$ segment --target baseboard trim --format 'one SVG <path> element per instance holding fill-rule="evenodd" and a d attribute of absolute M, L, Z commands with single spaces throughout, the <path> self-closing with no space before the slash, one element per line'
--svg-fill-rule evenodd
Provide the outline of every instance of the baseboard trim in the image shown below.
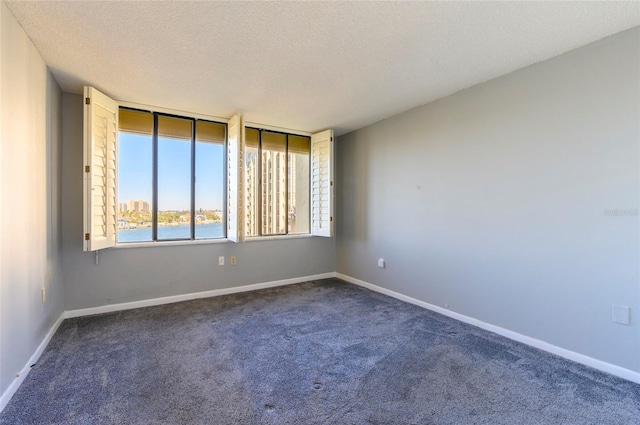
<path fill-rule="evenodd" d="M 352 277 L 341 273 L 336 273 L 336 277 L 345 281 L 397 299 L 441 314 L 488 331 L 559 356 L 564 358 L 593 368 L 630 381 L 640 384 L 640 373 L 615 365 L 575 352 L 562 348 L 541 340 L 534 338 L 497 326 L 481 321 L 472 317 L 466 316 L 411 297 Z"/>
<path fill-rule="evenodd" d="M 316 280 L 336 277 L 335 271 L 321 274 L 300 277 L 233 287 L 179 295 L 122 303 L 89 308 L 72 310 L 69 310 L 64 313 L 64 319 L 128 310 L 138 308 L 162 305 L 178 302 L 219 296 L 275 287 Z"/>
<path fill-rule="evenodd" d="M 34 353 L 19 373 L 19 374 L 0 397 L 0 412 L 2 412 L 11 399 L 25 379 L 31 369 L 31 366 L 37 362 L 64 319 L 64 311 L 50 329 Z"/>
<path fill-rule="evenodd" d="M 61 314 L 17 377 L 0 397 L 0 411 L 1 413 L 25 379 L 31 369 L 31 365 L 37 362 L 64 319 L 166 304 L 196 299 L 205 298 L 269 288 L 316 280 L 336 277 L 345 281 L 423 308 L 436 312 L 471 325 L 559 356 L 627 380 L 640 384 L 640 373 L 574 352 L 537 339 L 454 312 L 391 290 L 336 272 L 330 272 L 321 274 L 220 289 L 138 301 L 83 309 L 65 311 Z"/>
<path fill-rule="evenodd" d="M 127 310 L 132 309 L 173 303 L 177 302 L 244 292 L 276 287 L 316 280 L 336 277 L 335 271 L 319 274 L 240 286 L 213 290 L 145 300 L 82 309 L 70 310 L 63 312 L 49 331 L 41 343 L 17 377 L 0 397 L 0 413 L 1 413 L 25 379 L 31 368 L 38 360 L 61 324 L 65 319 Z"/>

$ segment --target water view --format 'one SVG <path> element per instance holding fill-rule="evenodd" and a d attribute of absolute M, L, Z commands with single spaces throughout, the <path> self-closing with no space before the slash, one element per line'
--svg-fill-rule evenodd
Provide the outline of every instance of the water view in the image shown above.
<path fill-rule="evenodd" d="M 145 242 L 152 241 L 152 231 L 151 227 L 139 227 L 141 228 L 123 229 L 118 229 L 118 243 L 135 242 Z M 197 224 L 195 227 L 195 239 L 205 239 L 220 238 L 224 237 L 224 228 L 222 222 L 213 222 L 215 223 Z M 183 225 L 161 226 L 158 227 L 158 239 L 188 239 L 190 236 L 190 224 Z"/>

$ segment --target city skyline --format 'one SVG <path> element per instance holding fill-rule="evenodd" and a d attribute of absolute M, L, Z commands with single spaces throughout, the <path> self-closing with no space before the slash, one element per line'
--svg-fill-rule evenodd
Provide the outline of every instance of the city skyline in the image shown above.
<path fill-rule="evenodd" d="M 118 202 L 119 208 L 117 209 L 121 212 L 152 212 L 151 203 L 144 200 L 130 200 L 126 202 Z M 223 210 L 217 208 L 209 209 L 201 208 L 197 208 L 193 211 L 196 213 L 203 211 L 223 212 Z M 158 210 L 161 211 L 173 211 L 177 212 L 190 211 L 190 209 L 178 210 L 180 209 L 173 209 L 171 210 Z"/>
<path fill-rule="evenodd" d="M 150 212 L 150 203 L 144 200 L 137 199 L 135 200 L 130 200 L 127 202 L 119 202 L 119 212 L 135 211 Z"/>

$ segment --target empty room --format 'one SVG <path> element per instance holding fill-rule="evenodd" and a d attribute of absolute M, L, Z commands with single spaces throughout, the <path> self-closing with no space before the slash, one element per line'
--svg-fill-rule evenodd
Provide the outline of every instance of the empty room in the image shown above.
<path fill-rule="evenodd" d="M 0 425 L 95 424 L 403 424 L 448 425 L 452 424 L 640 424 L 640 2 L 612 2 L 166 1 L 0 1 Z"/>

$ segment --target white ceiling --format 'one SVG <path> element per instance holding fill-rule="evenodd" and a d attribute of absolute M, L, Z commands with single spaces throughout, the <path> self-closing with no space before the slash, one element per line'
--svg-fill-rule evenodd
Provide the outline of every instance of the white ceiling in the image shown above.
<path fill-rule="evenodd" d="M 334 128 L 339 135 L 580 46 L 640 24 L 640 2 L 203 2 L 112 2 L 76 1 L 30 2 L 6 1 L 9 8 L 31 38 L 64 91 L 79 93 L 84 84 L 93 85 L 115 99 L 221 117 L 242 111 L 248 121 L 306 131 Z"/>

